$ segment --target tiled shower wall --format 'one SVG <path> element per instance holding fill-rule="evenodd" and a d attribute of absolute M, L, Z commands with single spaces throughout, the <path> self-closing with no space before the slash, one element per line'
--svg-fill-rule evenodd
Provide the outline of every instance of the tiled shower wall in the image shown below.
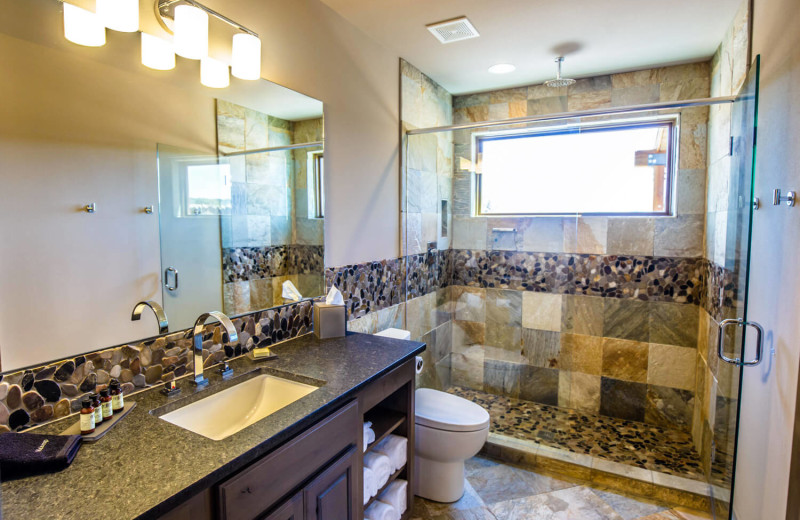
<path fill-rule="evenodd" d="M 677 215 L 672 218 L 474 218 L 471 133 L 467 130 L 455 132 L 453 244 L 455 261 L 452 295 L 455 302 L 451 383 L 494 393 L 690 431 L 693 417 L 699 304 L 704 276 L 702 261 L 705 203 L 707 108 L 693 108 L 680 111 L 680 152 L 675 192 Z M 711 88 L 708 62 L 581 79 L 572 87 L 553 89 L 541 85 L 454 97 L 455 124 L 572 111 L 707 97 Z"/>
<path fill-rule="evenodd" d="M 734 174 L 731 170 L 730 144 L 732 113 L 731 104 L 710 106 L 708 150 L 708 183 L 705 222 L 706 232 L 704 254 L 709 273 L 708 294 L 705 305 L 701 308 L 696 361 L 697 373 L 695 392 L 697 397 L 693 421 L 693 437 L 707 470 L 717 484 L 728 478 L 734 447 L 735 424 L 739 385 L 739 368 L 721 361 L 716 352 L 719 320 L 741 316 L 742 310 L 738 286 L 739 237 L 735 230 L 728 230 L 729 217 L 737 208 L 729 208 L 729 192 Z M 745 1 L 739 9 L 724 39 L 711 61 L 711 95 L 715 97 L 735 95 L 743 85 L 748 70 L 749 40 L 749 6 Z M 735 338 L 728 338 L 730 345 Z"/>
<path fill-rule="evenodd" d="M 223 269 L 223 308 L 226 313 L 239 314 L 283 304 L 282 284 L 289 279 L 304 296 L 318 296 L 324 291 L 322 219 L 308 219 L 306 192 L 306 150 L 289 150 L 229 157 L 232 181 L 232 214 L 221 216 Z M 291 122 L 222 100 L 217 101 L 218 150 L 222 153 L 280 146 L 322 140 L 322 120 Z"/>

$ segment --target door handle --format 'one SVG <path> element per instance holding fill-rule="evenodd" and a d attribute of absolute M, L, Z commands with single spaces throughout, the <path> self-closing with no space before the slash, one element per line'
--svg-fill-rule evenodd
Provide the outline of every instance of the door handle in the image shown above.
<path fill-rule="evenodd" d="M 164 284 L 166 288 L 170 291 L 176 291 L 179 286 L 179 275 L 178 270 L 171 266 L 165 270 L 164 280 Z M 169 280 L 169 276 L 170 272 L 174 273 L 174 284 L 170 286 Z"/>
<path fill-rule="evenodd" d="M 739 366 L 754 366 L 759 365 L 762 359 L 763 343 L 764 330 L 762 326 L 755 322 L 745 322 L 742 318 L 736 319 L 726 319 L 721 321 L 719 325 L 718 340 L 718 356 L 725 362 Z M 739 327 L 744 327 L 748 326 L 753 327 L 756 331 L 756 353 L 755 358 L 749 361 L 745 361 L 740 358 L 729 358 L 724 353 L 724 340 L 726 327 L 734 324 Z"/>

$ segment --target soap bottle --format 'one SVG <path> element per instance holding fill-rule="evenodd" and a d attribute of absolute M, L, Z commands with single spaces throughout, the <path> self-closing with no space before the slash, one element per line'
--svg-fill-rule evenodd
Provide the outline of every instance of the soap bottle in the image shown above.
<path fill-rule="evenodd" d="M 124 407 L 124 402 L 123 393 L 121 389 L 119 381 L 115 379 L 111 379 L 109 386 L 110 393 L 112 400 L 112 408 L 114 413 L 118 413 L 122 411 Z"/>
<path fill-rule="evenodd" d="M 94 409 L 90 399 L 84 399 L 82 402 L 82 408 L 80 412 L 80 429 L 82 435 L 87 435 L 93 433 L 95 430 L 95 420 Z"/>
<path fill-rule="evenodd" d="M 100 397 L 101 405 L 104 421 L 112 418 L 113 416 L 112 398 L 110 397 L 107 389 L 100 390 Z"/>
<path fill-rule="evenodd" d="M 95 425 L 98 426 L 103 423 L 103 415 L 100 398 L 97 393 L 93 393 L 88 398 L 91 399 L 94 410 L 95 420 Z"/>

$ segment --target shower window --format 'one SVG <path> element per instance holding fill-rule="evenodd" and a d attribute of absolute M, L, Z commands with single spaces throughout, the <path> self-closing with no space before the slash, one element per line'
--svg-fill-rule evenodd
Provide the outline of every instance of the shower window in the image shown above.
<path fill-rule="evenodd" d="M 201 216 L 230 214 L 231 208 L 231 173 L 229 164 L 194 164 L 186 166 L 185 183 L 185 216 Z"/>
<path fill-rule="evenodd" d="M 474 134 L 474 149 L 476 153 L 476 207 L 478 215 L 556 215 L 667 216 L 672 214 L 671 196 L 676 160 L 677 119 L 672 118 L 655 120 L 628 120 L 624 122 L 573 125 L 512 132 Z"/>

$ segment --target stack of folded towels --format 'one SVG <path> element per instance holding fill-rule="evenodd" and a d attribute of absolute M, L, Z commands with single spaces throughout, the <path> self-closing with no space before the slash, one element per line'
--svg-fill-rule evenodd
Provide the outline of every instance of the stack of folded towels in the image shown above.
<path fill-rule="evenodd" d="M 364 520 L 399 520 L 407 507 L 407 481 L 398 479 L 392 483 L 364 513 Z"/>
<path fill-rule="evenodd" d="M 366 452 L 368 445 L 375 441 L 376 437 L 373 429 L 372 428 L 372 422 L 367 421 L 363 425 L 363 451 Z"/>
<path fill-rule="evenodd" d="M 368 453 L 364 455 L 364 505 L 386 484 L 392 474 L 404 467 L 407 461 L 407 438 L 396 435 L 389 435 L 379 443 Z M 377 502 L 388 502 L 382 498 L 387 495 L 390 490 L 395 490 L 391 496 L 398 495 L 396 483 L 401 482 L 407 485 L 404 481 L 398 480 L 391 485 L 368 510 L 374 507 L 381 510 L 386 510 Z M 403 502 L 394 504 L 399 512 L 397 519 L 405 510 L 405 493 L 398 493 L 403 495 Z M 377 516 L 371 520 L 376 518 L 389 520 L 394 517 Z"/>

